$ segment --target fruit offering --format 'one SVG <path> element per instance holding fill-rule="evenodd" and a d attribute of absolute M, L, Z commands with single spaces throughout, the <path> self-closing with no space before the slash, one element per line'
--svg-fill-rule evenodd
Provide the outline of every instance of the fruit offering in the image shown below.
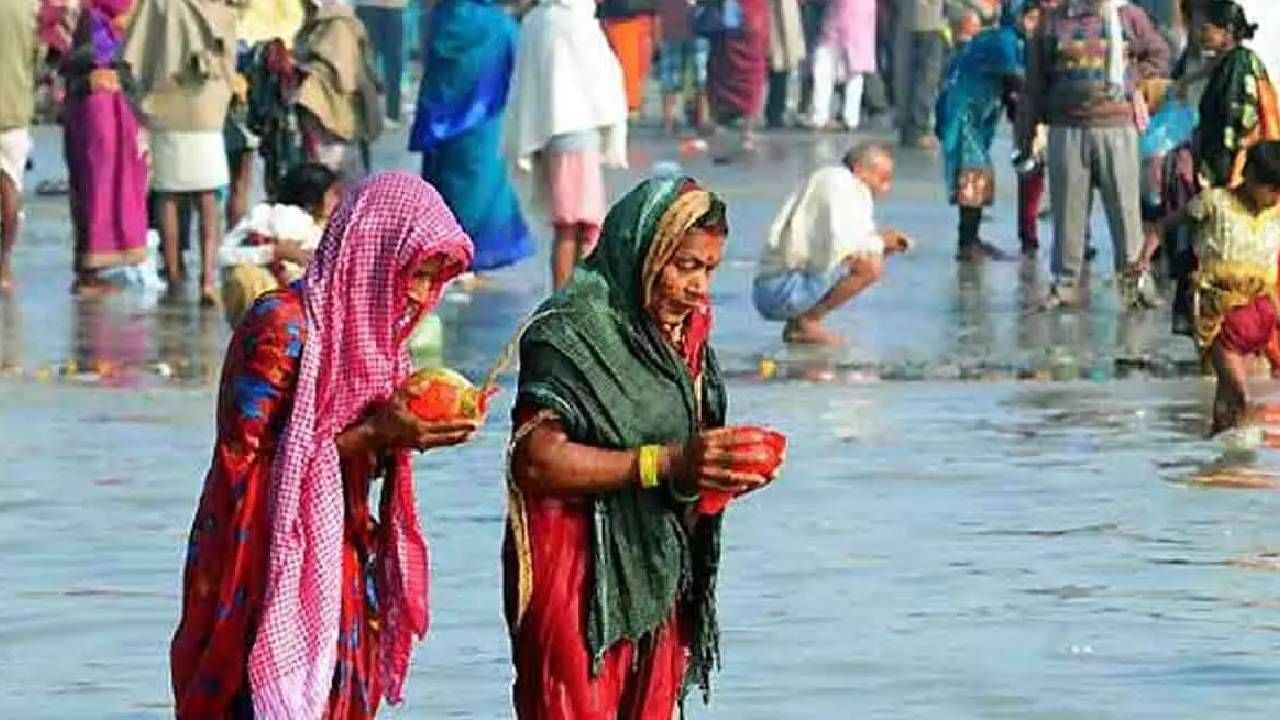
<path fill-rule="evenodd" d="M 425 422 L 440 422 L 452 420 L 480 418 L 486 414 L 490 399 L 497 392 L 496 388 L 477 388 L 466 378 L 455 371 L 445 368 L 429 368 L 414 373 L 403 384 L 402 389 L 408 396 L 407 408 Z"/>

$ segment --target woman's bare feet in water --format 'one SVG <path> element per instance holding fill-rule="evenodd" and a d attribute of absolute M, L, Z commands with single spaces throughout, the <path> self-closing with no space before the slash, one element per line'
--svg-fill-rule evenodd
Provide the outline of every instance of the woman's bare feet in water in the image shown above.
<path fill-rule="evenodd" d="M 7 265 L 0 265 L 0 295 L 10 295 L 14 289 L 14 282 L 11 268 Z"/>
<path fill-rule="evenodd" d="M 845 342 L 841 337 L 825 329 L 819 321 L 801 317 L 787 322 L 783 331 L 783 341 L 789 344 L 803 344 L 830 347 L 841 345 Z"/>

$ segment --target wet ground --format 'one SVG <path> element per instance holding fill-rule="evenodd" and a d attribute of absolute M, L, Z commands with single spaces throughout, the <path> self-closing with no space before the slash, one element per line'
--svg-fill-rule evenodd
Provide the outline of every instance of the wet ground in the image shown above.
<path fill-rule="evenodd" d="M 1270 490 L 1228 490 L 1196 482 L 1217 462 L 1228 476 L 1266 485 L 1280 462 L 1273 451 L 1227 460 L 1203 436 L 1210 384 L 1187 374 L 1193 358 L 1187 341 L 1170 337 L 1165 313 L 1117 314 L 1105 241 L 1095 267 L 1093 305 L 1076 314 L 1027 312 L 1049 283 L 1045 263 L 955 267 L 954 218 L 929 155 L 903 153 L 895 192 L 880 205 L 881 223 L 900 226 L 920 241 L 914 255 L 893 259 L 885 281 L 831 320 L 851 345 L 841 352 L 788 352 L 749 306 L 750 269 L 774 210 L 809 168 L 839 156 L 848 140 L 836 136 L 770 135 L 760 156 L 727 165 L 679 156 L 676 145 L 640 131 L 631 170 L 609 178 L 618 192 L 662 162 L 676 161 L 728 198 L 733 232 L 728 263 L 718 280 L 718 346 L 732 375 L 731 420 L 777 425 L 793 439 L 787 472 L 773 488 L 731 509 L 721 589 L 725 663 L 714 704 L 691 715 L 710 718 L 1256 718 L 1271 713 L 1280 679 L 1279 495 Z M 20 294 L 0 304 L 0 702 L 0 716 L 41 718 L 158 718 L 170 715 L 166 650 L 176 616 L 183 542 L 209 454 L 217 366 L 228 332 L 219 314 L 126 295 L 99 303 L 70 298 L 70 246 L 64 200 L 30 198 L 27 230 L 16 260 Z M 510 672 L 500 609 L 498 554 L 503 514 L 501 456 L 507 425 L 500 410 L 474 446 L 420 458 L 421 502 L 435 557 L 432 635 L 416 658 L 406 704 L 388 717 L 506 718 Z M 447 363 L 474 374 L 481 372 L 545 289 L 543 256 L 444 306 Z M 1001 199 L 983 230 L 990 241 L 1014 247 L 1010 175 L 1001 174 Z M 44 129 L 31 186 L 60 172 L 56 134 Z M 380 166 L 414 168 L 400 134 L 378 147 Z"/>

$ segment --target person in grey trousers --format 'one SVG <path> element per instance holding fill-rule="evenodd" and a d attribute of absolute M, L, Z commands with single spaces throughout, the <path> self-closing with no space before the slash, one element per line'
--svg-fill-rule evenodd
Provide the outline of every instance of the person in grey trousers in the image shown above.
<path fill-rule="evenodd" d="M 900 141 L 903 146 L 935 150 L 939 145 L 933 134 L 935 105 L 939 89 L 947 47 L 947 25 L 944 0 L 899 0 L 898 28 L 894 62 L 894 83 Z"/>
<path fill-rule="evenodd" d="M 1047 156 L 1054 234 L 1052 268 L 1055 283 L 1046 304 L 1052 307 L 1078 305 L 1085 299 L 1080 291 L 1085 262 L 1086 239 L 1093 189 L 1098 188 L 1113 241 L 1116 272 L 1127 281 L 1121 284 L 1127 304 L 1154 304 L 1156 300 L 1149 284 L 1131 270 L 1141 251 L 1140 166 L 1136 117 L 1138 80 L 1168 76 L 1170 48 L 1141 8 L 1118 0 L 1068 0 L 1047 15 L 1026 48 L 1027 87 L 1018 130 L 1021 153 L 1030 158 L 1038 125 L 1045 124 L 1049 127 Z"/>

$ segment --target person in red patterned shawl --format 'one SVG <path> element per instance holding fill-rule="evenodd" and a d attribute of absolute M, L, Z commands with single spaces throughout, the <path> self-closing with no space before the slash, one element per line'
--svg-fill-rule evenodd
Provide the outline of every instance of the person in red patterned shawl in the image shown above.
<path fill-rule="evenodd" d="M 469 265 L 473 246 L 435 190 L 415 175 L 390 172 L 370 178 L 351 192 L 336 211 L 303 279 L 260 297 L 233 334 L 226 356 L 217 408 L 217 440 L 190 536 L 184 573 L 182 617 L 171 646 L 172 681 L 178 718 L 372 718 L 382 699 L 399 702 L 414 637 L 424 637 L 427 627 L 427 549 L 416 514 L 408 451 L 447 447 L 468 441 L 478 428 L 476 422 L 423 423 L 410 414 L 398 389 L 411 370 L 405 344 L 418 319 L 438 302 L 443 285 Z M 370 512 L 369 485 L 376 475 L 385 476 L 376 522 Z"/>

